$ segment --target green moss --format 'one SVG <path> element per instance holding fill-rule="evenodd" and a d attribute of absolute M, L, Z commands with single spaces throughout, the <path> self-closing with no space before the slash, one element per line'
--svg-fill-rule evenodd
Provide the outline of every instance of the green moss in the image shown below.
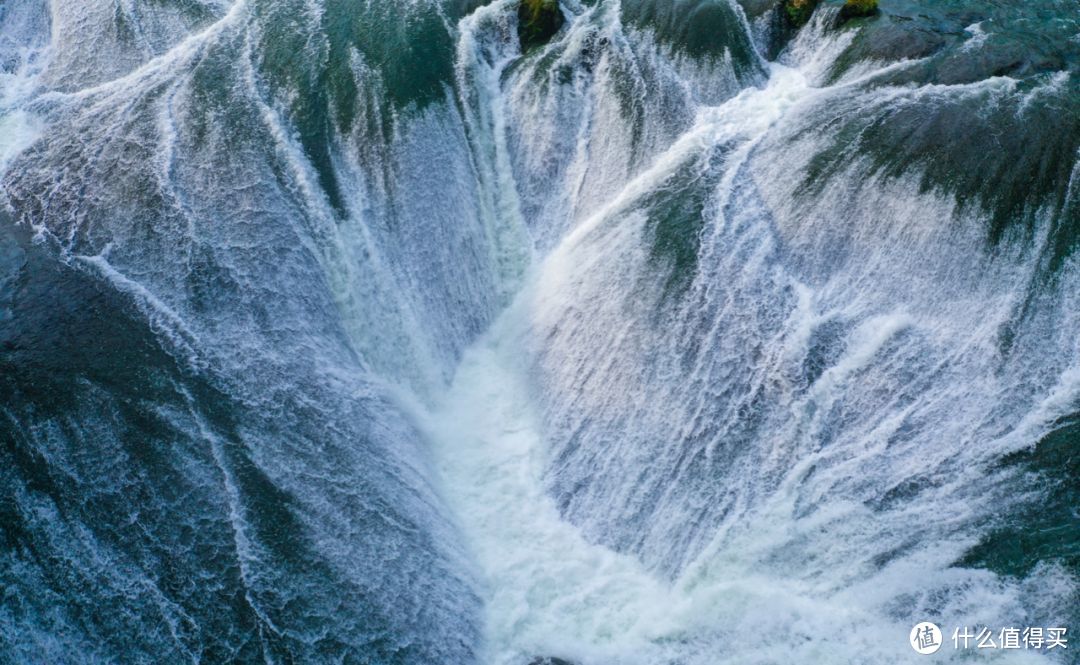
<path fill-rule="evenodd" d="M 256 4 L 257 20 L 262 27 L 261 69 L 276 97 L 289 100 L 289 119 L 297 130 L 302 145 L 319 176 L 319 181 L 334 209 L 344 214 L 344 198 L 331 165 L 331 143 L 336 132 L 348 133 L 358 120 L 368 119 L 367 134 L 377 142 L 380 131 L 387 138 L 397 118 L 443 101 L 452 82 L 456 38 L 451 28 L 472 4 L 472 0 L 420 0 L 416 3 L 383 2 L 376 0 L 325 0 L 317 23 L 300 21 L 296 18 L 308 15 L 301 0 Z M 358 63 L 365 67 L 367 74 L 357 75 Z M 423 4 L 428 8 L 419 12 L 415 4 Z M 365 94 L 377 89 L 378 95 Z"/>
<path fill-rule="evenodd" d="M 785 0 L 784 5 L 784 9 L 785 15 L 789 23 L 794 27 L 800 27 L 806 24 L 812 15 L 818 3 L 818 0 Z"/>
<path fill-rule="evenodd" d="M 748 32 L 743 27 L 743 20 L 734 7 L 726 2 L 714 0 L 622 0 L 620 10 L 624 24 L 645 31 L 651 31 L 659 42 L 697 58 L 730 55 L 734 68 L 740 76 L 744 74 L 758 75 L 759 62 Z"/>
<path fill-rule="evenodd" d="M 1001 527 L 988 535 L 958 562 L 958 566 L 986 568 L 1003 575 L 1021 578 L 1027 576 L 1039 563 L 1056 563 L 1075 573 L 1080 573 L 1080 516 L 1076 511 L 1080 494 L 1080 413 L 1058 421 L 1057 427 L 1032 449 L 1017 453 L 1007 458 L 1002 462 L 1023 474 L 1023 481 L 1029 489 L 1041 488 L 1040 500 L 1026 503 L 1004 513 Z M 1070 620 L 1080 620 L 1080 605 Z"/>
<path fill-rule="evenodd" d="M 518 12 L 518 32 L 522 50 L 525 51 L 547 42 L 557 33 L 564 23 L 564 18 L 558 4 L 557 0 L 521 0 Z"/>
<path fill-rule="evenodd" d="M 841 12 L 842 18 L 850 18 L 870 16 L 878 12 L 878 0 L 846 0 Z"/>
<path fill-rule="evenodd" d="M 886 103 L 876 107 L 821 109 L 816 130 L 827 129 L 833 142 L 810 161 L 799 195 L 812 196 L 851 165 L 854 154 L 868 157 L 874 176 L 893 181 L 921 174 L 920 189 L 950 195 L 956 202 L 958 215 L 973 214 L 985 220 L 989 247 L 1004 242 L 1032 242 L 1048 223 L 1051 231 L 1044 250 L 1045 274 L 1051 279 L 1080 245 L 1080 201 L 1072 195 L 1077 152 L 1080 148 L 1080 79 L 1056 88 L 1045 87 L 1046 76 L 1021 82 L 1015 94 L 1003 95 L 1000 88 L 989 88 L 961 96 L 943 97 L 924 105 Z M 1044 96 L 1038 105 L 1024 102 L 1034 89 L 1041 89 Z M 993 137 L 993 150 L 986 149 L 988 137 Z"/>
<path fill-rule="evenodd" d="M 716 164 L 725 155 L 721 152 L 707 157 L 708 161 L 690 160 L 683 164 L 666 184 L 642 201 L 648 216 L 646 227 L 651 242 L 649 259 L 651 264 L 666 275 L 663 291 L 663 298 L 679 297 L 690 285 L 697 271 L 701 236 L 706 223 L 711 196 L 718 184 L 720 170 Z"/>

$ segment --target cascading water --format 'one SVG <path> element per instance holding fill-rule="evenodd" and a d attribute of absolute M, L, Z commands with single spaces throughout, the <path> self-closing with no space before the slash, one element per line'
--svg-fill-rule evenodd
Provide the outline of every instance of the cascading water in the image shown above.
<path fill-rule="evenodd" d="M 542 656 L 592 664 L 901 663 L 917 657 L 905 640 L 918 620 L 949 626 L 1080 626 L 1080 520 L 1075 458 L 1080 435 L 1080 16 L 1074 0 L 1043 0 L 1019 7 L 966 1 L 882 0 L 878 15 L 850 20 L 828 0 L 798 29 L 774 0 L 565 0 L 565 24 L 549 42 L 521 51 L 517 0 L 10 0 L 0 8 L 0 529 L 0 659 L 15 662 L 196 662 L 527 663 Z M 940 661 L 1071 662 L 1072 650 L 958 650 L 945 645 Z"/>

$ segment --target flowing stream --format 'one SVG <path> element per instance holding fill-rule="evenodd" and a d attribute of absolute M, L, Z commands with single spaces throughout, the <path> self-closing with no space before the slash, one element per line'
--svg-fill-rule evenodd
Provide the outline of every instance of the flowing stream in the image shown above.
<path fill-rule="evenodd" d="M 0 6 L 0 442 L 0 662 L 305 662 L 527 665 L 539 657 L 584 665 L 909 663 L 908 630 L 921 620 L 952 627 L 1070 626 L 1080 630 L 1080 335 L 1080 16 L 1074 0 L 1042 0 L 1015 7 L 969 1 L 882 0 L 878 15 L 849 20 L 828 0 L 797 30 L 780 3 L 754 0 L 563 0 L 564 26 L 547 42 L 522 52 L 515 0 L 9 0 Z M 1067 663 L 1073 650 L 955 650 L 948 639 L 939 662 Z"/>

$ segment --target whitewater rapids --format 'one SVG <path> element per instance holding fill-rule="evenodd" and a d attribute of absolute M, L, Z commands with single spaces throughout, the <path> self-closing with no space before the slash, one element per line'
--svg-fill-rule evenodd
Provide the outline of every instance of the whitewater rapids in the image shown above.
<path fill-rule="evenodd" d="M 769 0 L 564 0 L 565 26 L 547 43 L 522 53 L 515 0 L 11 0 L 0 9 L 0 587 L 0 661 L 358 663 L 385 665 L 524 665 L 548 656 L 581 665 L 748 665 L 909 663 L 911 626 L 1066 626 L 1079 620 L 1075 451 L 1080 415 L 1080 30 L 1071 0 L 1048 0 L 1007 7 L 972 1 L 883 0 L 880 15 L 841 24 L 838 3 L 824 2 L 797 31 Z M 1073 652 L 980 652 L 988 663 L 1068 663 Z M 938 662 L 966 662 L 972 653 L 946 647 Z"/>

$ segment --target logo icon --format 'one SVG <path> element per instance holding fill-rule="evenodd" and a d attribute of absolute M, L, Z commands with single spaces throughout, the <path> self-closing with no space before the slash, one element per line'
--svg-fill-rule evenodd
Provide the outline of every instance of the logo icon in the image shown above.
<path fill-rule="evenodd" d="M 942 634 L 940 628 L 933 623 L 927 622 L 921 622 L 912 628 L 909 638 L 909 642 L 914 650 L 920 654 L 925 655 L 929 655 L 937 652 L 942 647 Z"/>

